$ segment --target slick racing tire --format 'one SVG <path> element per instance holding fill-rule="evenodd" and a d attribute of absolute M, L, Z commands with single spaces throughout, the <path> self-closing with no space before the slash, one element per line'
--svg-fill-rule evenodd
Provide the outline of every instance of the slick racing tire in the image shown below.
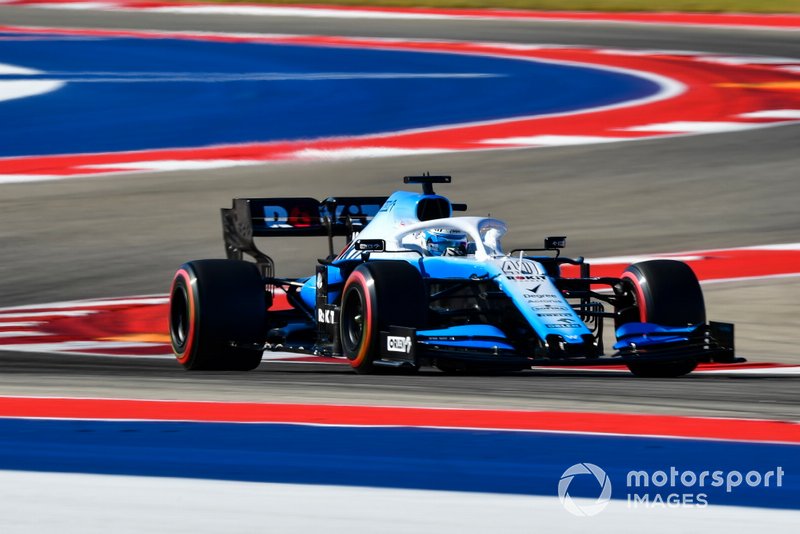
<path fill-rule="evenodd" d="M 169 325 L 172 348 L 180 364 L 188 370 L 230 370 L 245 371 L 254 369 L 259 365 L 263 351 L 257 348 L 265 343 L 267 328 L 267 310 L 269 303 L 263 280 L 255 264 L 236 260 L 199 260 L 184 264 L 177 271 L 173 280 L 170 295 Z"/>
<path fill-rule="evenodd" d="M 378 260 L 359 265 L 348 278 L 343 291 L 339 327 L 343 354 L 348 358 L 353 369 L 360 373 L 376 372 L 374 363 L 380 352 L 380 331 L 386 331 L 391 326 L 419 328 L 425 324 L 428 306 L 424 283 L 418 270 L 406 261 Z"/>
<path fill-rule="evenodd" d="M 634 306 L 617 318 L 616 326 L 635 321 L 646 322 L 667 326 L 685 326 L 705 323 L 706 319 L 705 305 L 702 290 L 696 276 L 690 267 L 683 262 L 672 260 L 651 260 L 633 264 L 626 269 L 621 278 L 634 297 Z M 651 362 L 630 362 L 627 367 L 636 377 L 675 377 L 685 375 L 694 370 L 697 364 L 694 358 Z"/>

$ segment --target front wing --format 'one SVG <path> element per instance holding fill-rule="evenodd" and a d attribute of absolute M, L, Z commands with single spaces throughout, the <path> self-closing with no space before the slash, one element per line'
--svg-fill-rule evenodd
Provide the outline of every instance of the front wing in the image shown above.
<path fill-rule="evenodd" d="M 380 366 L 393 367 L 416 366 L 438 360 L 448 360 L 502 366 L 514 365 L 547 366 L 597 366 L 643 362 L 694 360 L 700 362 L 737 363 L 746 360 L 734 356 L 733 324 L 712 322 L 688 327 L 667 327 L 645 323 L 634 323 L 620 327 L 614 353 L 609 355 L 592 355 L 557 358 L 520 354 L 507 342 L 499 329 L 488 325 L 474 325 L 437 330 L 418 330 L 402 327 L 390 327 L 389 331 L 381 332 L 380 357 L 374 363 Z"/>

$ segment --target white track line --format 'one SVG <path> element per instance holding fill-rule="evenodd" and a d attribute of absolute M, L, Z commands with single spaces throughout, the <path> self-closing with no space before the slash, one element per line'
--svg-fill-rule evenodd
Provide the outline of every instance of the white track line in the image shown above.
<path fill-rule="evenodd" d="M 81 169 L 94 170 L 118 169 L 125 170 L 155 171 L 199 170 L 227 168 L 247 166 L 260 165 L 268 162 L 261 160 L 207 159 L 209 160 L 171 160 L 137 161 L 105 164 L 85 165 L 80 167 Z"/>
<path fill-rule="evenodd" d="M 501 138 L 488 139 L 480 142 L 483 144 L 498 145 L 544 146 L 554 147 L 561 146 L 567 146 L 609 143 L 632 140 L 630 138 L 620 137 L 589 136 L 571 135 L 536 135 L 538 136 Z"/>
<path fill-rule="evenodd" d="M 8 2 L 32 8 L 64 10 L 94 10 L 144 12 L 183 15 L 235 16 L 330 18 L 336 19 L 369 20 L 382 19 L 431 21 L 442 20 L 498 20 L 506 22 L 522 22 L 617 25 L 660 26 L 769 31 L 797 31 L 799 27 L 790 23 L 782 26 L 769 25 L 753 21 L 739 21 L 721 14 L 712 20 L 673 20 L 656 17 L 637 20 L 620 17 L 615 18 L 602 14 L 598 16 L 590 12 L 576 12 L 572 11 L 541 13 L 518 10 L 510 16 L 506 13 L 499 14 L 491 9 L 475 10 L 465 13 L 455 9 L 430 12 L 412 8 L 404 9 L 338 9 L 319 6 L 260 5 L 206 4 L 167 5 L 159 6 L 138 5 L 129 1 L 114 0 L 106 2 L 87 1 L 83 2 L 62 2 L 42 3 Z M 771 15 L 764 15 L 764 20 Z"/>
<path fill-rule="evenodd" d="M 763 126 L 760 124 L 742 122 L 732 122 L 710 121 L 706 122 L 696 121 L 676 121 L 674 122 L 662 123 L 634 126 L 621 129 L 625 131 L 642 132 L 657 132 L 690 133 L 704 134 L 711 133 L 720 133 L 747 130 L 757 128 Z"/>
<path fill-rule="evenodd" d="M 697 61 L 727 65 L 739 66 L 748 65 L 767 65 L 800 64 L 800 59 L 796 58 L 766 57 L 768 56 L 718 56 L 697 56 Z"/>
<path fill-rule="evenodd" d="M 169 302 L 169 295 L 150 295 L 141 297 L 132 297 L 101 299 L 91 299 L 42 304 L 34 304 L 0 308 L 0 318 L 7 316 L 5 312 L 19 312 L 27 310 L 45 310 L 81 308 L 90 308 L 118 306 L 141 305 L 150 305 L 165 304 Z"/>
<path fill-rule="evenodd" d="M 404 148 L 384 147 L 377 146 L 375 147 L 368 147 L 348 148 L 324 150 L 325 149 L 304 149 L 291 153 L 291 156 L 298 159 L 321 160 L 340 160 L 370 158 L 380 157 L 399 156 L 422 155 L 452 152 L 452 150 L 441 148 L 408 149 Z"/>
<path fill-rule="evenodd" d="M 43 332 L 31 331 L 24 330 L 22 331 L 16 331 L 12 330 L 8 331 L 0 330 L 0 338 L 6 338 L 29 337 L 37 337 L 46 336 L 51 335 Z"/>
<path fill-rule="evenodd" d="M 740 117 L 750 119 L 800 119 L 800 109 L 779 109 L 777 110 L 766 110 L 741 114 Z"/>
<path fill-rule="evenodd" d="M 18 319 L 41 317 L 78 317 L 85 316 L 97 313 L 97 310 L 74 310 L 70 311 L 54 311 L 40 312 L 18 313 L 5 313 L 0 314 L 0 320 L 7 318 Z"/>

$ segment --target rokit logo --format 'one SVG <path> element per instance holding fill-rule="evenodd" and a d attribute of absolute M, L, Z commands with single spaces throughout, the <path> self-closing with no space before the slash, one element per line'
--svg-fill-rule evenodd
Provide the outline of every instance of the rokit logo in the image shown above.
<path fill-rule="evenodd" d="M 336 314 L 334 309 L 321 309 L 321 308 L 317 310 L 317 318 L 319 323 L 326 324 L 336 324 Z"/>
<path fill-rule="evenodd" d="M 410 336 L 387 336 L 387 351 L 392 352 L 402 352 L 400 353 L 410 354 L 412 344 Z"/>

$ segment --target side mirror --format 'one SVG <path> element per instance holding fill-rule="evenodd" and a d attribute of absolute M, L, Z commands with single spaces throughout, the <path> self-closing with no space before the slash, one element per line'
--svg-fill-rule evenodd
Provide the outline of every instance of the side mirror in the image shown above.
<path fill-rule="evenodd" d="M 547 250 L 557 250 L 562 249 L 566 247 L 566 236 L 552 236 L 550 237 L 546 237 L 544 241 L 544 248 Z"/>

